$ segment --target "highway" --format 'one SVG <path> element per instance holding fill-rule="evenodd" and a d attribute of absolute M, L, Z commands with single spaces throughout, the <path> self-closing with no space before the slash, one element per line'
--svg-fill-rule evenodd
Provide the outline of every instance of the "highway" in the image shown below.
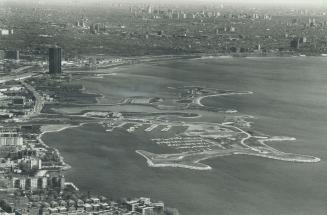
<path fill-rule="evenodd" d="M 26 79 L 36 75 L 35 73 L 31 72 L 25 72 L 24 74 L 24 71 L 33 67 L 34 66 L 25 66 L 21 67 L 10 72 L 13 74 L 11 75 L 4 76 L 0 78 L 0 84 L 15 80 L 16 81 L 20 81 L 21 84 L 28 90 L 32 93 L 35 99 L 35 105 L 33 111 L 32 111 L 27 115 L 23 118 L 26 118 L 36 116 L 41 113 L 42 110 L 45 102 L 43 97 L 36 91 L 34 87 L 24 82 L 24 79 Z"/>
<path fill-rule="evenodd" d="M 38 93 L 34 87 L 27 83 L 23 81 L 21 81 L 21 84 L 32 93 L 35 99 L 35 103 L 34 110 L 25 117 L 31 117 L 36 116 L 41 113 L 42 109 L 43 109 L 44 105 L 45 102 L 43 96 Z"/>
<path fill-rule="evenodd" d="M 33 67 L 31 66 L 23 66 L 25 67 L 21 67 L 10 72 L 15 75 L 12 75 L 4 76 L 0 78 L 0 83 L 5 83 L 9 81 L 16 80 L 23 80 L 25 79 L 33 76 L 33 72 L 32 72 L 22 73 L 24 70 L 31 68 Z M 17 73 L 21 73 L 23 74 L 19 74 Z"/>

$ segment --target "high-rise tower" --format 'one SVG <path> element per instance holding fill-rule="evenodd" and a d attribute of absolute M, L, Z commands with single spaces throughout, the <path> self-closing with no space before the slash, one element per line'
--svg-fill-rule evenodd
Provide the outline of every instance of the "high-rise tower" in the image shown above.
<path fill-rule="evenodd" d="M 59 47 L 51 47 L 53 48 L 49 48 L 49 73 L 52 74 L 60 74 L 62 72 L 61 67 L 62 49 Z"/>

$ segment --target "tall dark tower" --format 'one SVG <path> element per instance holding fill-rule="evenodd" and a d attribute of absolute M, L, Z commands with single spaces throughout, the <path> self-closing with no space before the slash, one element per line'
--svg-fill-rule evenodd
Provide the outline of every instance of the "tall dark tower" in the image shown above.
<path fill-rule="evenodd" d="M 61 68 L 62 49 L 58 47 L 51 47 L 53 48 L 49 48 L 49 73 L 52 74 L 61 74 L 62 71 Z"/>

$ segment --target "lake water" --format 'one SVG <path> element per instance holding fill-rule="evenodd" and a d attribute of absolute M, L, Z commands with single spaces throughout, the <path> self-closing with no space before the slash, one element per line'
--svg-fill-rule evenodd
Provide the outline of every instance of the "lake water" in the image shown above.
<path fill-rule="evenodd" d="M 184 86 L 195 85 L 223 89 L 246 91 L 253 91 L 254 95 L 213 97 L 202 100 L 205 105 L 239 110 L 240 114 L 249 114 L 255 117 L 253 126 L 254 130 L 270 135 L 295 137 L 298 141 L 274 143 L 271 145 L 283 151 L 315 156 L 322 159 L 320 163 L 306 164 L 292 163 L 246 156 L 235 156 L 219 158 L 206 161 L 213 169 L 209 171 L 199 171 L 176 168 L 148 168 L 144 159 L 135 152 L 136 148 L 154 152 L 158 150 L 145 132 L 128 133 L 122 129 L 111 133 L 104 131 L 100 125 L 88 125 L 59 132 L 46 134 L 42 139 L 49 145 L 58 148 L 72 168 L 67 174 L 67 179 L 77 184 L 82 190 L 100 193 L 112 198 L 145 196 L 164 201 L 167 205 L 178 208 L 183 215 L 263 215 L 325 215 L 327 210 L 327 71 L 327 58 L 288 58 L 225 58 L 176 61 L 128 66 L 113 70 L 118 75 L 106 76 L 101 79 L 82 80 L 87 89 L 104 95 L 103 102 L 118 101 L 120 98 L 133 95 L 172 97 L 177 93 L 166 88 L 170 86 Z M 215 113 L 207 113 L 200 120 L 215 120 Z"/>

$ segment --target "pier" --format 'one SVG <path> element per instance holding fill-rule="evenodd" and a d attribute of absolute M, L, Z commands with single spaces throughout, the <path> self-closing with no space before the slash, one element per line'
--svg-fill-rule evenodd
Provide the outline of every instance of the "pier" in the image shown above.
<path fill-rule="evenodd" d="M 146 129 L 145 128 L 145 132 L 149 132 L 153 130 L 159 126 L 156 124 L 154 124 L 152 125 Z"/>

